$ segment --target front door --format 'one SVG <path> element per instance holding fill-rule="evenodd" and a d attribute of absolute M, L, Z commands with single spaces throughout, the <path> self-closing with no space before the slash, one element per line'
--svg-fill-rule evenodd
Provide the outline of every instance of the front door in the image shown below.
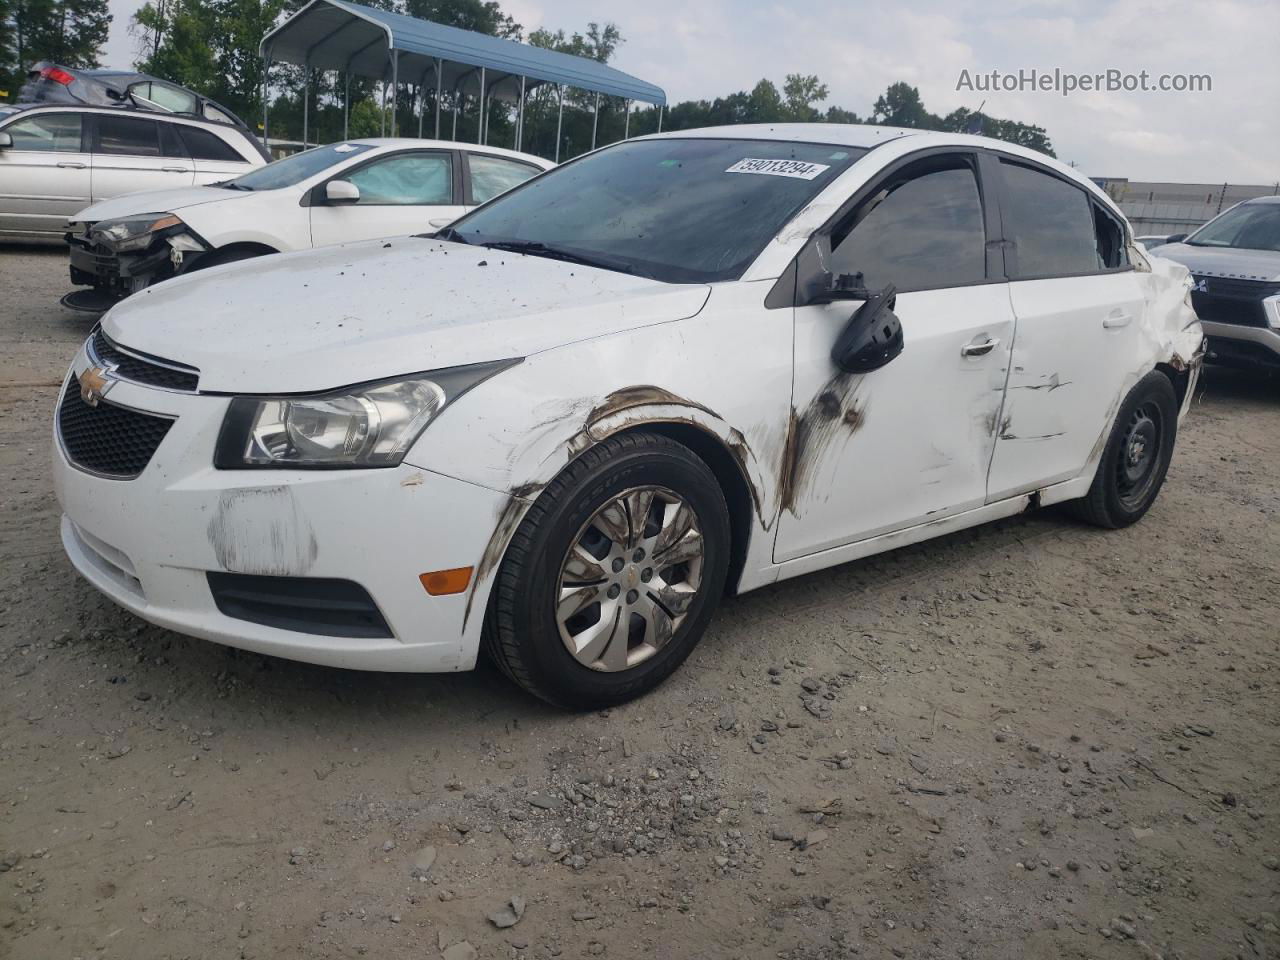
<path fill-rule="evenodd" d="M 90 203 L 90 158 L 82 143 L 82 114 L 60 110 L 40 113 L 15 120 L 2 129 L 11 136 L 12 146 L 0 150 L 0 237 L 21 238 L 60 238 L 70 217 Z"/>
<path fill-rule="evenodd" d="M 326 202 L 323 183 L 313 193 L 310 209 L 313 246 L 430 232 L 437 228 L 435 220 L 444 225 L 461 215 L 464 209 L 457 194 L 452 152 L 444 150 L 408 151 L 380 156 L 344 174 L 339 178 L 351 182 L 360 190 L 359 199 L 354 203 L 335 205 Z"/>
<path fill-rule="evenodd" d="M 995 239 L 994 212 L 984 207 L 976 157 L 966 153 L 940 153 L 903 164 L 882 177 L 832 233 L 832 275 L 849 274 L 870 290 L 894 284 L 899 291 L 894 311 L 902 323 L 905 345 L 901 355 L 879 370 L 855 376 L 838 371 L 829 357 L 833 342 L 858 304 L 846 302 L 796 307 L 791 470 L 784 480 L 784 503 L 775 548 L 775 560 L 781 562 L 982 506 L 1005 383 L 1015 323 L 998 256 L 988 270 L 988 235 Z"/>
<path fill-rule="evenodd" d="M 1140 281 L 1127 261 L 1120 222 L 1080 186 L 1033 165 L 1002 158 L 998 165 L 1004 185 L 1001 202 L 1007 234 L 1011 302 L 1018 322 L 1006 400 L 990 474 L 989 499 L 998 500 L 1080 475 L 1111 423 L 1120 400 L 1116 385 L 1133 383 L 1134 358 L 1142 355 L 1144 296 Z"/>

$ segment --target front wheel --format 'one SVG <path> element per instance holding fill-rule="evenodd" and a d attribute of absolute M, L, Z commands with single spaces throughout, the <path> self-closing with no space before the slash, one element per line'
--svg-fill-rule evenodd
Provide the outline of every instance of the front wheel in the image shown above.
<path fill-rule="evenodd" d="M 729 561 L 730 531 L 727 507 L 715 477 L 707 465 L 687 448 L 663 436 L 638 432 L 607 440 L 572 463 L 534 502 L 513 538 L 498 574 L 485 625 L 485 649 L 503 670 L 523 688 L 556 705 L 585 709 L 621 703 L 652 689 L 677 668 L 705 632 L 723 591 Z"/>
<path fill-rule="evenodd" d="M 1164 482 L 1171 459 L 1177 432 L 1178 401 L 1170 380 L 1161 372 L 1153 371 L 1136 384 L 1122 403 L 1088 494 L 1067 504 L 1079 518 L 1098 526 L 1113 529 L 1129 525 L 1142 518 L 1155 500 Z"/>

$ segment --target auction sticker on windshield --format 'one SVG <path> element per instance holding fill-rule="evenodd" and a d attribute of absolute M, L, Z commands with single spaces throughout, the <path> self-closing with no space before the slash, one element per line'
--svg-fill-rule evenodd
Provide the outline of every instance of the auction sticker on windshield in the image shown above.
<path fill-rule="evenodd" d="M 831 167 L 830 165 L 790 160 L 744 158 L 727 168 L 726 173 L 737 173 L 758 174 L 812 180 Z"/>

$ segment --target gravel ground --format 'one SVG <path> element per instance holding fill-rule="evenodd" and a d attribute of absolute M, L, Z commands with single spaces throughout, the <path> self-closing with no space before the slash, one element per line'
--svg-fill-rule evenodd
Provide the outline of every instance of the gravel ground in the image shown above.
<path fill-rule="evenodd" d="M 47 463 L 51 414 L 62 370 L 91 323 L 56 304 L 67 288 L 64 254 L 12 247 L 0 254 L 0 477 L 0 956 L 19 958 L 530 958 L 567 957 L 1254 958 L 1280 956 L 1280 672 L 1280 384 L 1211 370 L 1182 433 L 1168 485 L 1148 518 L 1131 530 L 1105 534 L 1044 511 L 803 578 L 726 603 L 708 636 L 675 678 L 641 702 L 602 713 L 563 715 L 520 694 L 488 667 L 463 676 L 374 675 L 317 668 L 234 651 L 152 627 L 110 604 L 79 579 L 61 553 Z"/>

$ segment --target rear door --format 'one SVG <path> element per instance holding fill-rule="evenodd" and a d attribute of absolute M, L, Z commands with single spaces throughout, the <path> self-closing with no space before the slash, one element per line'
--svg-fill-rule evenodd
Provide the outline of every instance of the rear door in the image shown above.
<path fill-rule="evenodd" d="M 1145 303 L 1142 287 L 1126 255 L 1121 224 L 1084 188 L 1048 168 L 1006 156 L 991 165 L 999 171 L 1010 297 L 1017 324 L 1007 392 L 989 479 L 989 499 L 995 501 L 1080 475 L 1101 435 L 1109 426 L 1122 391 L 1132 384 L 1134 359 L 1141 354 L 1142 319 Z"/>
<path fill-rule="evenodd" d="M 96 113 L 91 116 L 94 131 L 92 151 L 92 193 L 94 202 L 127 193 L 185 187 L 193 184 L 194 165 L 184 146 L 168 124 L 122 111 L 118 113 Z"/>
<path fill-rule="evenodd" d="M 325 197 L 325 182 L 314 188 L 310 196 L 311 233 L 313 246 L 427 232 L 432 230 L 436 221 L 447 223 L 461 215 L 460 193 L 454 152 L 449 150 L 410 150 L 377 156 L 333 178 L 349 181 L 360 190 L 358 202 L 338 205 L 330 204 Z"/>
<path fill-rule="evenodd" d="M 85 149 L 83 115 L 73 111 L 55 110 L 31 114 L 18 114 L 18 118 L 2 128 L 13 139 L 13 146 L 0 150 L 0 236 L 60 239 L 66 220 L 90 203 L 90 156 Z"/>
<path fill-rule="evenodd" d="M 255 167 L 216 133 L 192 125 L 173 123 L 169 125 L 183 142 L 187 151 L 193 162 L 195 184 L 200 185 L 237 177 Z"/>

